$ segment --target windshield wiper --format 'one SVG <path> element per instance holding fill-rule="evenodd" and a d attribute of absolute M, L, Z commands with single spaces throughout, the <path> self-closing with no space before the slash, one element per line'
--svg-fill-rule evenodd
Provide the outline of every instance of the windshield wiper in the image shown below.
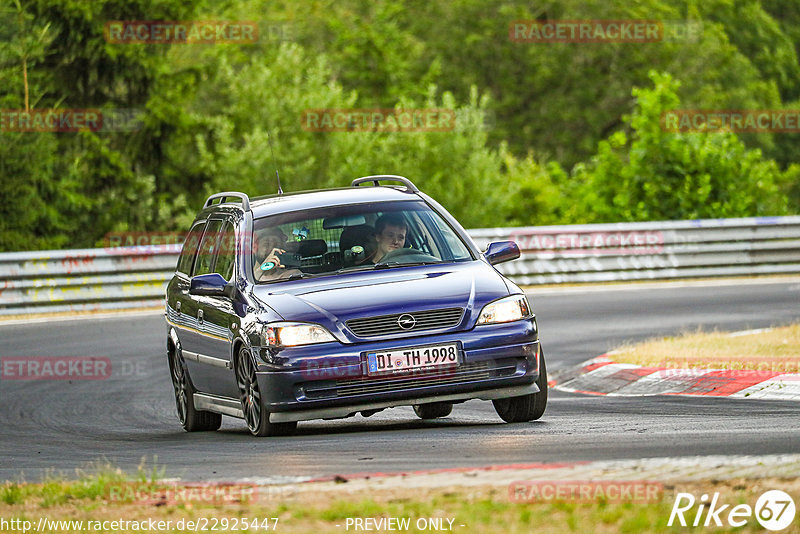
<path fill-rule="evenodd" d="M 375 266 L 376 265 L 370 264 L 364 265 L 347 267 L 339 269 L 334 273 L 337 274 L 353 272 L 360 272 L 365 271 L 374 270 Z"/>
<path fill-rule="evenodd" d="M 388 262 L 382 262 L 374 265 L 375 270 L 381 269 L 385 269 L 389 268 L 410 266 L 429 265 L 444 263 L 441 261 L 427 261 L 407 262 L 403 262 L 392 261 Z"/>
<path fill-rule="evenodd" d="M 408 262 L 388 261 L 390 262 L 380 262 L 376 264 L 372 264 L 348 267 L 342 268 L 335 271 L 335 274 L 349 273 L 354 272 L 363 272 L 367 271 L 388 269 L 398 267 L 428 265 L 443 263 L 442 261 L 430 261 Z M 330 275 L 334 273 L 326 273 Z"/>
<path fill-rule="evenodd" d="M 320 275 L 315 273 L 298 272 L 291 275 L 285 278 L 282 279 L 285 280 L 294 280 L 310 278 L 315 277 Z"/>
<path fill-rule="evenodd" d="M 263 280 L 258 283 L 265 284 L 269 284 L 288 281 L 310 278 L 314 277 L 319 276 L 318 274 L 299 272 L 286 277 L 279 277 L 269 280 Z"/>

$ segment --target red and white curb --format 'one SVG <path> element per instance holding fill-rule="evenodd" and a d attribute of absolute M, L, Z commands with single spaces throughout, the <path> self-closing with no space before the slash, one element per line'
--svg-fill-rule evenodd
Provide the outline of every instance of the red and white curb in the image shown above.
<path fill-rule="evenodd" d="M 800 400 L 800 374 L 755 370 L 698 369 L 677 369 L 662 367 L 649 367 L 615 362 L 606 354 L 571 368 L 555 372 L 550 383 L 551 388 L 567 392 L 615 396 L 643 396 L 668 395 L 715 396 L 741 398 L 757 398 L 777 400 Z"/>

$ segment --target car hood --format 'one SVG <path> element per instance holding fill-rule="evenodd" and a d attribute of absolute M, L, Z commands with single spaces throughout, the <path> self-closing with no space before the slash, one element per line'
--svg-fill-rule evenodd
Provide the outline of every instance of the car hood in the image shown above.
<path fill-rule="evenodd" d="M 354 273 L 258 286 L 254 290 L 255 296 L 280 315 L 284 320 L 319 323 L 345 338 L 349 337 L 344 328 L 344 323 L 349 319 L 444 308 L 462 308 L 466 310 L 465 325 L 474 323 L 474 317 L 486 303 L 510 294 L 504 280 L 493 267 L 482 261 L 398 268 Z"/>

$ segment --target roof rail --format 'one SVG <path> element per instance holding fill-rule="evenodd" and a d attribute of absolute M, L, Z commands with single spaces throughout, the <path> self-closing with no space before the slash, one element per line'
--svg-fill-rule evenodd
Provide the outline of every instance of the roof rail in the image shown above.
<path fill-rule="evenodd" d="M 248 195 L 244 193 L 238 192 L 220 192 L 222 193 L 213 194 L 205 201 L 204 208 L 208 207 L 212 205 L 212 201 L 218 198 L 221 199 L 219 204 L 225 203 L 227 197 L 237 198 L 241 200 L 243 209 L 245 212 L 250 211 L 250 204 Z"/>
<path fill-rule="evenodd" d="M 372 175 L 374 176 L 369 176 L 358 178 L 352 181 L 351 188 L 367 182 L 372 182 L 375 186 L 379 186 L 379 181 L 382 180 L 399 182 L 403 183 L 410 192 L 415 193 L 419 193 L 420 191 L 410 180 L 404 177 L 396 175 Z"/>

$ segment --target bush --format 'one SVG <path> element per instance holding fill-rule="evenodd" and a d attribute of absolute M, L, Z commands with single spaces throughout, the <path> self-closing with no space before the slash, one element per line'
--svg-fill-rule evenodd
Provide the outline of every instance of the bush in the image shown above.
<path fill-rule="evenodd" d="M 679 83 L 668 74 L 650 72 L 653 88 L 636 88 L 633 92 L 636 102 L 634 112 L 624 120 L 631 128 L 630 140 L 622 131 L 599 143 L 597 154 L 586 164 L 576 166 L 571 174 L 577 182 L 576 209 L 568 215 L 571 220 L 593 222 L 663 220 L 771 215 L 787 213 L 787 198 L 779 189 L 779 185 L 787 180 L 774 161 L 764 159 L 759 149 L 750 150 L 731 132 L 709 133 L 668 133 L 662 130 L 660 120 L 662 112 L 679 108 L 680 102 L 676 94 Z"/>

